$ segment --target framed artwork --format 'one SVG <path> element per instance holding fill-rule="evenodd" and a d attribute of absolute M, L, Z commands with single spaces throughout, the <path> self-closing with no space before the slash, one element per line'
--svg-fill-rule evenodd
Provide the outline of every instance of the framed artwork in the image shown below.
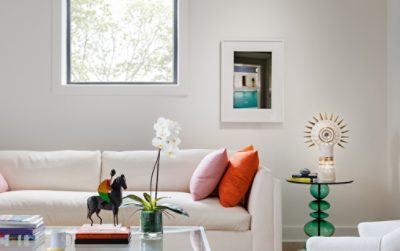
<path fill-rule="evenodd" d="M 282 40 L 255 41 L 237 40 L 225 40 L 221 42 L 221 122 L 283 122 L 284 59 L 284 46 Z"/>

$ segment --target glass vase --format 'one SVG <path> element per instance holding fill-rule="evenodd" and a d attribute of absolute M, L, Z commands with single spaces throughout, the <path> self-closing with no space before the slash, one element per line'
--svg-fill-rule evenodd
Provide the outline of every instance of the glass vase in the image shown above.
<path fill-rule="evenodd" d="M 147 239 L 158 239 L 162 237 L 163 230 L 162 213 L 161 211 L 141 211 L 141 217 L 140 224 L 141 228 L 142 238 Z"/>

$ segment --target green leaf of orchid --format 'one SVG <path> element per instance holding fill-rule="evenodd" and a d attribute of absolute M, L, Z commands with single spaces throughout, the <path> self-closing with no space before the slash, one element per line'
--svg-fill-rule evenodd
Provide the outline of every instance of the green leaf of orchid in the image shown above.
<path fill-rule="evenodd" d="M 158 197 L 155 201 L 157 202 L 163 199 L 168 198 L 170 197 Z"/>
<path fill-rule="evenodd" d="M 162 210 L 169 210 L 175 213 L 189 217 L 189 214 L 183 209 L 179 207 L 172 204 L 166 203 L 162 203 L 164 204 L 157 205 L 158 208 Z"/>
<path fill-rule="evenodd" d="M 152 201 L 151 196 L 147 193 L 143 193 L 143 195 L 147 202 L 151 203 Z"/>
<path fill-rule="evenodd" d="M 149 203 L 138 196 L 133 194 L 129 194 L 131 195 L 127 195 L 126 198 L 128 198 L 138 202 L 143 205 L 144 208 L 149 207 L 150 207 L 150 204 Z"/>
<path fill-rule="evenodd" d="M 139 204 L 135 202 L 127 202 L 129 203 L 124 203 L 119 207 L 124 208 L 132 208 L 132 207 L 136 208 L 143 209 L 144 206 L 141 204 Z"/>

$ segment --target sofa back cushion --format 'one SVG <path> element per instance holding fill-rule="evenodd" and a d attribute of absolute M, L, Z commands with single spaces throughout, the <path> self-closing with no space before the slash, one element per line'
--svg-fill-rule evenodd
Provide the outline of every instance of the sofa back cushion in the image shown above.
<path fill-rule="evenodd" d="M 24 151 L 0 151 L 0 171 L 8 183 L 10 190 L 55 190 L 78 191 L 96 191 L 99 181 L 101 165 L 101 153 L 98 151 L 60 151 L 46 152 Z"/>
<path fill-rule="evenodd" d="M 156 160 L 157 155 L 157 151 L 126 151 L 122 152 L 106 151 L 102 155 L 102 163 L 101 180 L 109 178 L 111 169 L 115 169 L 117 173 L 116 176 L 123 174 L 125 175 L 128 188 L 131 191 L 148 191 L 152 169 Z M 174 191 L 189 192 L 190 179 L 199 162 L 212 150 L 194 149 L 190 150 L 179 150 L 175 159 L 169 158 L 167 155 L 161 154 L 159 178 L 159 191 Z M 153 179 L 153 184 L 155 184 L 155 175 Z"/>

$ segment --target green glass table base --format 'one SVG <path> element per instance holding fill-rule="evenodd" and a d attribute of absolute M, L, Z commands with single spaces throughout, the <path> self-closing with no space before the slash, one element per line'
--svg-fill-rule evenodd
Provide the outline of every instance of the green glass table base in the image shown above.
<path fill-rule="evenodd" d="M 328 210 L 331 206 L 330 203 L 324 200 L 329 194 L 330 187 L 327 185 L 338 185 L 354 183 L 352 182 L 355 180 L 341 179 L 330 182 L 317 182 L 319 181 L 307 182 L 295 180 L 291 178 L 287 180 L 287 182 L 297 184 L 310 185 L 310 194 L 316 199 L 309 203 L 309 207 L 313 210 L 310 214 L 312 220 L 307 223 L 304 227 L 304 231 L 309 237 L 316 236 L 323 236 L 328 237 L 333 235 L 335 231 L 335 228 L 333 224 L 327 221 L 329 214 L 324 211 Z M 300 251 L 306 250 L 305 248 Z"/>
<path fill-rule="evenodd" d="M 307 223 L 304 227 L 304 231 L 309 237 L 316 236 L 324 236 L 328 237 L 333 235 L 335 231 L 334 225 L 326 220 L 329 215 L 323 211 L 330 209 L 330 203 L 322 199 L 327 197 L 329 193 L 329 186 L 326 184 L 312 184 L 310 187 L 310 193 L 316 200 L 309 203 L 309 207 L 315 212 L 311 212 L 310 216 L 315 219 Z"/>
<path fill-rule="evenodd" d="M 331 236 L 334 234 L 335 230 L 335 228 L 333 224 L 325 220 L 321 219 L 316 219 L 309 222 L 304 226 L 304 230 L 306 234 L 310 237 L 315 236 L 324 236 L 326 237 Z"/>

